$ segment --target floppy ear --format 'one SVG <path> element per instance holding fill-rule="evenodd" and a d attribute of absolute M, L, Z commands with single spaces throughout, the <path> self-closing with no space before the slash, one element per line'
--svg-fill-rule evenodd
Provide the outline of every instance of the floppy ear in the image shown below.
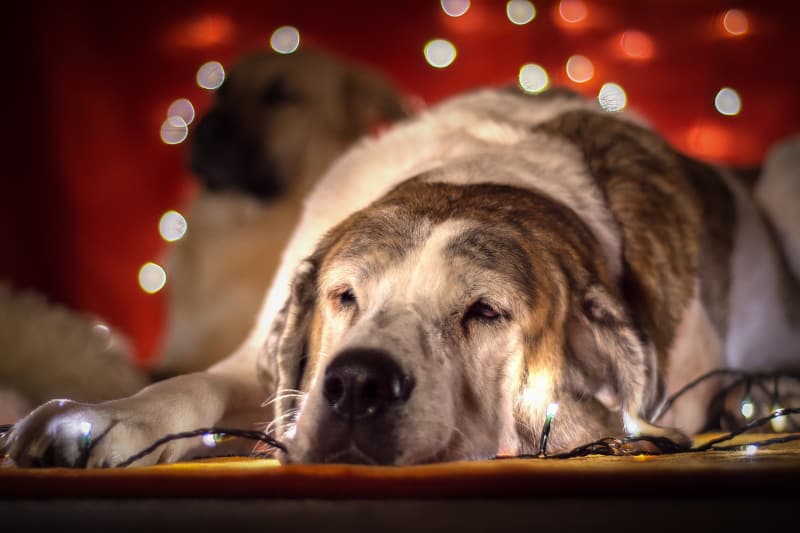
<path fill-rule="evenodd" d="M 273 321 L 260 362 L 262 374 L 271 374 L 277 383 L 275 389 L 279 393 L 283 390 L 296 388 L 300 378 L 300 370 L 302 363 L 310 325 L 316 302 L 316 282 L 318 267 L 316 259 L 310 258 L 302 261 L 296 270 L 292 284 L 289 297 Z M 275 405 L 275 418 L 285 414 L 291 406 L 292 398 L 283 396 Z"/>
<path fill-rule="evenodd" d="M 633 435 L 645 434 L 655 436 L 665 436 L 682 441 L 686 438 L 678 432 L 651 424 L 647 421 L 663 395 L 663 383 L 658 373 L 655 349 L 651 341 L 637 328 L 628 311 L 619 299 L 614 297 L 601 284 L 593 284 L 586 289 L 574 314 L 576 325 L 570 335 L 570 345 L 596 388 L 593 392 L 599 401 L 611 409 L 619 408 L 622 414 L 626 432 Z"/>

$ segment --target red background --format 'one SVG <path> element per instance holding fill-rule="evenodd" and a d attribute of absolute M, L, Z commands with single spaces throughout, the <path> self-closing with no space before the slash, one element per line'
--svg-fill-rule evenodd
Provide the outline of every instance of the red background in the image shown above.
<path fill-rule="evenodd" d="M 341 1 L 309 0 L 280 2 L 236 0 L 223 2 L 193 1 L 157 2 L 32 2 L 11 8 L 2 37 L 6 60 L 3 87 L 8 122 L 3 135 L 3 172 L 0 199 L 0 279 L 10 279 L 15 287 L 40 289 L 55 301 L 100 315 L 132 337 L 140 360 L 146 361 L 157 344 L 164 316 L 164 292 L 149 296 L 138 287 L 137 274 L 142 263 L 158 259 L 167 245 L 158 236 L 157 223 L 164 210 L 183 207 L 193 188 L 184 167 L 186 145 L 163 145 L 158 134 L 168 106 L 175 98 L 188 97 L 201 114 L 212 96 L 194 83 L 198 66 L 211 59 L 229 65 L 239 54 L 268 44 L 272 30 L 289 23 L 300 29 L 302 46 L 322 47 L 380 69 L 405 90 L 431 103 L 463 89 L 515 81 L 520 65 L 535 61 L 546 68 L 555 84 L 565 84 L 593 97 L 605 81 L 618 82 L 627 91 L 629 106 L 643 114 L 679 148 L 700 157 L 740 164 L 758 164 L 771 142 L 800 130 L 800 9 L 794 1 L 729 2 L 721 1 L 586 1 L 588 17 L 571 27 L 559 19 L 556 1 L 534 1 L 538 16 L 526 26 L 513 26 L 505 16 L 505 2 L 473 0 L 470 10 L 460 18 L 447 17 L 436 0 Z M 458 48 L 458 57 L 450 67 L 439 70 L 427 66 L 422 53 L 423 44 L 434 37 L 448 38 Z M 619 35 L 632 28 L 651 36 L 654 54 L 647 60 L 634 60 L 621 53 Z M 587 56 L 595 66 L 595 78 L 582 85 L 569 81 L 563 69 L 568 57 L 577 53 Z M 742 113 L 731 118 L 714 110 L 714 95 L 723 86 L 735 87 L 743 101 Z M 734 37 L 724 31 L 719 17 L 730 7 L 744 10 L 751 26 L 746 36 Z"/>

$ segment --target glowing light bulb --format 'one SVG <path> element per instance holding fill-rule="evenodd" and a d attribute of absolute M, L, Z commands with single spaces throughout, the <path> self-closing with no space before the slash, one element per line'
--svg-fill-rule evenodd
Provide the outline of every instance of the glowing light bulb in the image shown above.
<path fill-rule="evenodd" d="M 546 456 L 547 443 L 549 439 L 549 435 L 551 430 L 551 426 L 554 418 L 558 410 L 558 403 L 552 402 L 547 406 L 545 422 L 543 426 L 540 438 L 538 455 L 542 457 Z"/>
<path fill-rule="evenodd" d="M 749 21 L 747 16 L 743 11 L 736 9 L 730 9 L 723 15 L 723 25 L 726 31 L 733 36 L 740 36 L 746 34 L 749 29 Z"/>
<path fill-rule="evenodd" d="M 779 433 L 785 432 L 787 425 L 787 416 L 778 416 L 771 419 L 770 424 L 774 432 Z M 775 403 L 772 408 L 773 414 L 782 411 L 783 407 L 779 404 Z"/>
<path fill-rule="evenodd" d="M 165 144 L 172 145 L 178 144 L 184 141 L 188 136 L 188 127 L 183 117 L 177 116 L 169 116 L 162 124 L 160 130 L 160 138 Z"/>
<path fill-rule="evenodd" d="M 141 267 L 138 278 L 140 286 L 146 293 L 153 294 L 161 290 L 164 286 L 166 282 L 166 274 L 163 268 L 157 264 L 150 262 L 148 262 Z"/>
<path fill-rule="evenodd" d="M 92 326 L 92 332 L 96 335 L 98 339 L 104 343 L 104 349 L 109 349 L 113 344 L 114 340 L 111 334 L 110 328 L 106 325 L 102 323 L 97 323 Z"/>
<path fill-rule="evenodd" d="M 525 92 L 535 94 L 544 91 L 549 85 L 549 77 L 545 69 L 541 66 L 537 64 L 526 64 L 521 67 L 518 76 L 520 86 Z"/>
<path fill-rule="evenodd" d="M 624 428 L 627 434 L 631 436 L 640 436 L 642 433 L 640 424 L 632 417 L 627 413 L 623 413 L 623 422 Z"/>
<path fill-rule="evenodd" d="M 470 6 L 470 0 L 441 0 L 441 5 L 444 12 L 448 15 L 452 17 L 459 17 L 466 13 Z"/>
<path fill-rule="evenodd" d="M 620 111 L 626 107 L 627 99 L 624 89 L 618 84 L 609 82 L 604 84 L 601 88 L 598 94 L 598 100 L 601 107 L 605 110 L 611 112 L 615 112 Z"/>
<path fill-rule="evenodd" d="M 529 385 L 523 390 L 522 399 L 525 409 L 533 412 L 537 412 L 549 405 L 552 398 L 552 377 L 549 372 L 543 370 L 532 372 L 529 378 Z"/>
<path fill-rule="evenodd" d="M 745 419 L 750 419 L 754 416 L 755 412 L 755 405 L 752 399 L 748 393 L 742 400 L 740 404 L 740 411 L 742 415 Z"/>
<path fill-rule="evenodd" d="M 204 445 L 210 448 L 216 447 L 218 440 L 218 435 L 214 433 L 204 433 L 201 438 Z"/>
<path fill-rule="evenodd" d="M 749 456 L 756 454 L 758 450 L 758 446 L 751 444 L 752 445 L 747 445 L 745 448 L 745 454 Z"/>
<path fill-rule="evenodd" d="M 225 72 L 223 66 L 218 61 L 210 61 L 203 64 L 198 70 L 196 76 L 196 81 L 197 85 L 204 89 L 210 90 L 214 90 L 220 87 L 224 81 L 225 77 Z"/>
<path fill-rule="evenodd" d="M 534 19 L 536 15 L 536 10 L 533 4 L 527 0 L 510 0 L 506 6 L 506 11 L 508 19 L 515 25 L 525 25 Z"/>
<path fill-rule="evenodd" d="M 558 12 L 562 20 L 570 24 L 575 24 L 581 22 L 587 17 L 588 11 L 584 2 L 580 0 L 563 0 L 559 3 Z"/>
<path fill-rule="evenodd" d="M 191 102 L 185 98 L 181 98 L 172 102 L 167 111 L 167 117 L 174 116 L 178 116 L 182 118 L 187 125 L 192 123 L 195 117 L 195 110 Z"/>
<path fill-rule="evenodd" d="M 163 214 L 159 221 L 159 232 L 162 238 L 168 242 L 173 242 L 182 238 L 187 230 L 187 222 L 183 215 L 176 211 L 170 210 Z"/>
<path fill-rule="evenodd" d="M 715 97 L 715 106 L 718 112 L 727 116 L 733 116 L 739 114 L 742 106 L 741 99 L 737 92 L 731 88 L 725 87 L 719 91 Z"/>
<path fill-rule="evenodd" d="M 444 68 L 452 64 L 456 57 L 457 53 L 455 46 L 450 42 L 444 39 L 434 39 L 425 44 L 423 51 L 426 61 L 432 66 L 436 68 Z"/>
<path fill-rule="evenodd" d="M 594 73 L 594 69 L 593 65 L 589 59 L 582 55 L 573 55 L 568 60 L 566 64 L 566 71 L 567 75 L 573 82 L 580 83 L 584 83 L 592 79 Z"/>
<path fill-rule="evenodd" d="M 270 39 L 270 44 L 273 50 L 281 54 L 290 54 L 294 52 L 298 49 L 300 42 L 300 35 L 298 29 L 292 26 L 282 26 L 273 32 Z"/>

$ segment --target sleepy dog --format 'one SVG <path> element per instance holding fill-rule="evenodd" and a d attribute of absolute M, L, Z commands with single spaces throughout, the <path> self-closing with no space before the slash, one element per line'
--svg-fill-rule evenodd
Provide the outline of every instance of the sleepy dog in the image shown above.
<path fill-rule="evenodd" d="M 168 318 L 163 343 L 154 359 L 154 372 L 162 377 L 204 369 L 231 353 L 249 333 L 280 256 L 301 209 L 302 199 L 335 158 L 378 125 L 391 123 L 407 115 L 400 96 L 387 80 L 371 70 L 318 51 L 302 49 L 288 56 L 265 51 L 250 53 L 237 62 L 216 94 L 212 108 L 200 118 L 190 137 L 189 167 L 202 186 L 187 208 L 188 233 L 167 250 L 166 265 L 168 276 Z"/>
<path fill-rule="evenodd" d="M 653 132 L 626 115 L 604 113 L 595 104 L 560 90 L 532 97 L 512 90 L 487 89 L 456 97 L 392 129 L 380 138 L 363 140 L 335 163 L 310 194 L 251 335 L 232 356 L 208 370 L 156 383 L 130 398 L 94 405 L 52 401 L 34 411 L 8 434 L 4 447 L 18 465 L 112 466 L 165 434 L 218 424 L 245 426 L 270 421 L 269 430 L 288 447 L 278 455 L 283 462 L 334 462 L 400 465 L 490 457 L 499 452 L 536 453 L 540 427 L 549 403 L 561 405 L 548 450 L 559 452 L 593 439 L 624 433 L 658 435 L 679 439 L 704 427 L 707 405 L 717 385 L 711 382 L 682 398 L 658 424 L 651 417 L 665 396 L 704 371 L 724 365 L 745 369 L 798 367 L 797 272 L 791 273 L 750 190 L 729 173 L 678 154 Z M 195 443 L 174 441 L 134 464 L 176 461 L 187 454 Z M 89 436 L 93 446 L 80 448 Z"/>

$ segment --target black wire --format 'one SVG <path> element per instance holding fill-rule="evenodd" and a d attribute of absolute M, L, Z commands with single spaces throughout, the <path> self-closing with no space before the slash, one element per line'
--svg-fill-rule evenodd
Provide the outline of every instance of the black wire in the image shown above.
<path fill-rule="evenodd" d="M 713 450 L 718 451 L 730 451 L 746 449 L 749 446 L 765 447 L 770 445 L 783 443 L 800 440 L 800 433 L 796 433 L 780 437 L 776 437 L 759 441 L 742 444 L 724 446 L 714 447 Z"/>
<path fill-rule="evenodd" d="M 607 437 L 577 447 L 570 451 L 552 455 L 539 454 L 496 457 L 494 459 L 523 458 L 563 459 L 593 455 L 619 456 L 624 455 L 653 455 L 695 452 L 739 450 L 748 446 L 756 446 L 761 447 L 800 439 L 800 434 L 790 435 L 763 440 L 740 445 L 716 446 L 752 429 L 760 426 L 775 418 L 800 413 L 800 408 L 784 408 L 751 422 L 742 427 L 714 439 L 701 446 L 690 448 L 664 437 L 642 436 L 619 438 Z M 218 434 L 260 441 L 288 453 L 285 445 L 264 433 L 259 431 L 211 427 L 167 435 L 159 439 L 146 448 L 122 461 L 116 466 L 125 467 L 150 454 L 163 444 L 176 440 L 201 436 L 205 434 Z M 745 380 L 749 382 L 753 379 L 762 379 L 770 377 L 776 380 L 775 392 L 777 395 L 777 379 L 782 376 L 800 380 L 800 374 L 793 372 L 780 372 L 764 374 L 748 373 L 741 370 L 721 368 L 706 373 L 693 380 L 672 395 L 664 402 L 654 418 L 656 420 L 665 414 L 679 397 L 706 380 L 719 375 L 734 375 L 740 378 L 723 390 L 727 391 Z M 631 446 L 639 442 L 647 442 L 654 446 L 655 450 L 644 450 Z M 10 431 L 13 425 L 0 425 L 0 436 Z"/>
<path fill-rule="evenodd" d="M 696 378 L 684 386 L 668 398 L 657 411 L 652 421 L 656 421 L 670 409 L 676 400 L 702 382 L 715 376 L 720 375 L 734 375 L 741 376 L 745 374 L 743 371 L 739 370 L 724 368 L 720 368 L 708 372 Z"/>
<path fill-rule="evenodd" d="M 724 390 L 727 392 L 739 384 L 744 381 L 759 380 L 770 378 L 777 379 L 783 377 L 800 380 L 800 373 L 793 371 L 787 371 L 763 373 L 753 373 L 738 369 L 724 368 L 718 368 L 701 375 L 688 383 L 669 397 L 656 412 L 652 420 L 656 421 L 664 415 L 672 406 L 676 400 L 701 383 L 713 377 L 720 375 L 733 375 L 740 378 L 728 386 Z"/>
<path fill-rule="evenodd" d="M 227 436 L 231 436 L 260 441 L 280 450 L 287 453 L 285 445 L 260 431 L 210 427 L 212 428 L 202 428 L 191 431 L 167 435 L 159 439 L 146 448 L 128 458 L 115 466 L 120 467 L 125 467 L 130 465 L 134 462 L 150 454 L 163 444 L 176 440 L 201 436 L 207 434 L 219 434 Z"/>
<path fill-rule="evenodd" d="M 777 417 L 800 413 L 800 408 L 784 408 L 774 412 L 767 416 L 755 420 L 739 428 L 712 440 L 702 446 L 693 448 L 691 451 L 705 451 L 714 447 L 714 445 L 731 439 L 739 435 L 764 424 Z"/>

